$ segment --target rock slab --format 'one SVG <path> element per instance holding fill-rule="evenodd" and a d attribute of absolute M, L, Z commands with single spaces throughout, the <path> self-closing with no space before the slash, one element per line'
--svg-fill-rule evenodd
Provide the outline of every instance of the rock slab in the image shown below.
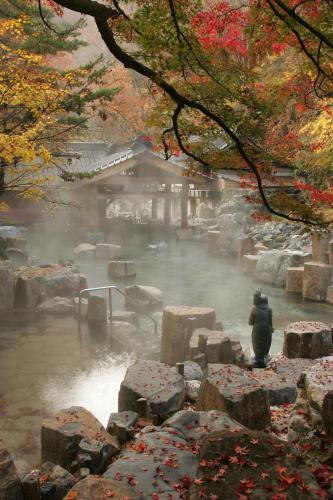
<path fill-rule="evenodd" d="M 170 306 L 165 308 L 163 312 L 162 323 L 161 356 L 161 362 L 173 365 L 178 362 L 182 362 L 186 359 L 189 346 L 189 341 L 194 330 L 198 328 L 205 328 L 212 330 L 215 324 L 215 310 L 210 308 L 206 308 L 183 306 Z"/>
<path fill-rule="evenodd" d="M 299 322 L 291 323 L 286 328 L 284 334 L 284 339 L 283 352 L 286 357 L 291 358 L 307 358 L 314 359 L 330 355 L 332 348 L 332 335 L 331 330 L 327 324 L 319 322 L 313 322 L 301 321 Z"/>
<path fill-rule="evenodd" d="M 94 462 L 94 470 L 91 472 L 97 472 L 102 470 L 109 459 L 119 451 L 119 446 L 118 442 L 114 437 L 109 435 L 99 421 L 88 411 L 82 407 L 72 407 L 60 411 L 51 417 L 43 421 L 41 431 L 41 449 L 42 461 L 49 462 L 62 466 L 67 470 L 72 469 L 74 463 L 79 463 L 79 455 L 82 451 L 81 441 L 84 441 L 85 452 L 90 458 L 89 462 Z M 98 460 L 96 460 L 96 454 L 98 454 Z"/>
<path fill-rule="evenodd" d="M 147 400 L 150 414 L 155 416 L 162 421 L 181 408 L 185 397 L 185 387 L 183 377 L 179 375 L 176 369 L 156 361 L 138 360 L 128 368 L 124 380 L 122 381 L 118 396 L 118 411 L 120 412 L 129 410 L 140 413 L 140 409 L 138 405 L 138 399 L 143 398 Z"/>
<path fill-rule="evenodd" d="M 209 364 L 207 371 L 207 375 L 200 387 L 197 408 L 200 410 L 219 410 L 225 412 L 231 417 L 247 427 L 254 429 L 264 429 L 270 422 L 270 413 L 269 396 L 268 391 L 261 386 L 257 381 L 247 375 L 245 371 L 235 365 Z"/>

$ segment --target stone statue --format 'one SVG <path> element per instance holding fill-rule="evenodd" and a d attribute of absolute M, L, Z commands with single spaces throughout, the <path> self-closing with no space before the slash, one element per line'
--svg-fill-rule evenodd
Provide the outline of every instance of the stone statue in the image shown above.
<path fill-rule="evenodd" d="M 272 310 L 269 306 L 267 296 L 262 295 L 260 291 L 256 291 L 254 295 L 254 306 L 251 312 L 248 324 L 253 325 L 252 334 L 252 344 L 255 355 L 253 367 L 258 368 L 265 368 L 267 363 L 266 361 L 270 350 L 272 337 L 272 332 L 274 331 L 272 323 Z"/>

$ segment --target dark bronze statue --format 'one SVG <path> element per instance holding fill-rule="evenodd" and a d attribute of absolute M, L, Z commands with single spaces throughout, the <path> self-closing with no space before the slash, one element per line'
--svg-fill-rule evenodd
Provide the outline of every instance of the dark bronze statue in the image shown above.
<path fill-rule="evenodd" d="M 252 366 L 255 368 L 265 368 L 267 364 L 267 360 L 271 344 L 273 328 L 272 321 L 272 310 L 268 305 L 268 296 L 262 295 L 260 291 L 256 291 L 254 295 L 254 306 L 251 312 L 248 324 L 253 325 L 252 334 L 252 344 L 255 355 L 255 359 Z"/>

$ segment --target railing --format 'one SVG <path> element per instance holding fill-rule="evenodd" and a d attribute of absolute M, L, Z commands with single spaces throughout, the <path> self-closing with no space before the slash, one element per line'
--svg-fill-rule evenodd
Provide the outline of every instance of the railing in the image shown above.
<path fill-rule="evenodd" d="M 132 150 L 128 150 L 123 152 L 119 152 L 119 154 L 116 154 L 110 155 L 110 158 L 104 159 L 97 162 L 93 165 L 93 169 L 96 173 L 118 164 L 133 157 L 133 152 Z"/>
<path fill-rule="evenodd" d="M 141 312 L 145 316 L 151 320 L 154 324 L 155 337 L 157 333 L 158 324 L 156 320 L 146 312 L 142 306 L 136 301 L 130 297 L 126 297 L 124 292 L 115 285 L 108 285 L 108 286 L 89 288 L 84 289 L 79 292 L 79 296 L 78 319 L 78 323 L 79 333 L 81 330 L 82 306 L 82 296 L 86 293 L 92 292 L 93 291 L 108 290 L 109 309 L 109 313 L 111 322 L 112 322 L 112 290 L 116 291 L 125 298 L 134 304 Z"/>

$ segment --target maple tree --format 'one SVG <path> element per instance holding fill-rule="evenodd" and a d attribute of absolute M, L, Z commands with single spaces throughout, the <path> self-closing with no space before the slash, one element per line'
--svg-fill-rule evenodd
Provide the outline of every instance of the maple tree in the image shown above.
<path fill-rule="evenodd" d="M 66 170 L 54 155 L 59 155 L 59 141 L 63 141 L 74 130 L 85 127 L 90 117 L 98 112 L 98 106 L 109 102 L 120 89 L 105 87 L 103 79 L 107 68 L 102 64 L 100 58 L 89 62 L 84 66 L 63 70 L 50 66 L 50 56 L 57 55 L 59 50 L 75 50 L 82 45 L 73 35 L 77 28 L 71 28 L 63 35 L 54 33 L 47 48 L 45 44 L 44 24 L 39 17 L 39 21 L 42 27 L 38 28 L 36 18 L 30 17 L 34 12 L 30 2 L 15 1 L 1 5 L 0 13 L 0 195 L 7 191 L 14 191 L 21 197 L 27 197 L 31 199 L 47 199 L 48 186 L 58 174 L 66 179 Z M 38 12 L 35 5 L 35 17 Z M 2 209 L 7 207 L 2 202 Z"/>
<path fill-rule="evenodd" d="M 329 0 L 249 0 L 236 6 L 226 1 L 217 2 L 210 6 L 199 0 L 186 2 L 139 0 L 134 7 L 125 1 L 94 2 L 90 0 L 58 0 L 52 3 L 93 17 L 100 33 L 111 53 L 127 67 L 150 79 L 160 113 L 159 126 L 164 128 L 163 138 L 165 151 L 176 140 L 181 150 L 204 169 L 231 167 L 250 171 L 253 175 L 263 203 L 270 213 L 292 220 L 322 225 L 326 222 L 319 208 L 330 200 L 320 195 L 332 190 L 332 159 L 329 132 L 331 123 L 332 75 L 332 13 Z M 313 186 L 311 196 L 302 193 L 299 199 L 289 196 L 271 174 L 273 165 L 292 166 L 298 175 L 305 175 L 307 183 Z M 228 151 L 220 151 L 212 146 L 216 138 L 225 139 Z M 268 181 L 277 186 L 272 193 L 264 187 Z M 200 138 L 193 143 L 192 136 Z M 312 194 L 318 189 L 317 197 Z"/>

